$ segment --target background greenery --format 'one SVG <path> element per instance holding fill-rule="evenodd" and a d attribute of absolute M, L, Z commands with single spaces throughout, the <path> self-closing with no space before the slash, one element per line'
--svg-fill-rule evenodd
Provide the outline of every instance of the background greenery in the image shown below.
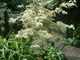
<path fill-rule="evenodd" d="M 32 0 L 1 0 L 0 2 L 3 3 L 7 3 L 7 7 L 13 10 L 13 11 L 18 10 L 19 10 L 21 9 L 16 6 L 20 5 L 24 5 L 25 6 L 32 2 Z M 25 8 L 24 8 L 20 10 L 25 10 Z"/>

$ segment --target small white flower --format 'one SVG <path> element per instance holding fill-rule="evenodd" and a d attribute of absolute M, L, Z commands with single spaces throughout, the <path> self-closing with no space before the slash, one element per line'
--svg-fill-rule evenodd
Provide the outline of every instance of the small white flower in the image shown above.
<path fill-rule="evenodd" d="M 20 37 L 20 35 L 18 34 L 16 35 L 14 36 L 16 37 Z"/>
<path fill-rule="evenodd" d="M 74 30 L 75 29 L 74 25 L 70 25 L 69 28 L 72 28 Z"/>
<path fill-rule="evenodd" d="M 37 45 L 32 45 L 31 48 L 39 48 L 41 46 Z"/>
<path fill-rule="evenodd" d="M 16 6 L 19 8 L 23 8 L 25 6 L 21 5 Z"/>
<path fill-rule="evenodd" d="M 76 0 L 74 0 L 74 3 L 76 3 Z"/>
<path fill-rule="evenodd" d="M 28 39 L 28 36 L 24 35 L 23 37 L 27 39 Z"/>
<path fill-rule="evenodd" d="M 59 20 L 58 22 L 57 20 L 57 24 L 60 24 Z"/>
<path fill-rule="evenodd" d="M 43 13 L 42 15 L 44 15 Z"/>
<path fill-rule="evenodd" d="M 26 4 L 26 9 L 28 7 Z"/>
<path fill-rule="evenodd" d="M 62 3 L 62 6 L 65 6 L 65 3 Z"/>
<path fill-rule="evenodd" d="M 16 19 L 12 18 L 10 18 L 9 21 L 11 23 L 15 23 L 16 21 Z"/>
<path fill-rule="evenodd" d="M 70 25 L 70 28 L 73 28 L 74 26 L 75 25 Z"/>
<path fill-rule="evenodd" d="M 37 22 L 36 25 L 37 27 L 42 26 L 43 26 L 43 23 L 39 22 Z"/>

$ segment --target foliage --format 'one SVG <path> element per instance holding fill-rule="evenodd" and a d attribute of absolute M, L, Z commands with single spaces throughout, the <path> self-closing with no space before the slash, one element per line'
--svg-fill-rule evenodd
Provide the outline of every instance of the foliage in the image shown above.
<path fill-rule="evenodd" d="M 21 8 L 16 7 L 19 5 L 25 5 L 23 6 L 30 4 L 28 3 L 32 2 L 32 0 L 4 0 L 0 1 L 3 3 L 7 3 L 8 8 L 12 9 L 13 10 L 24 10 L 26 8 L 19 9 Z"/>
<path fill-rule="evenodd" d="M 1 9 L 0 10 L 0 36 L 1 34 L 2 36 L 5 31 L 5 27 L 4 26 L 5 22 L 4 21 L 4 10 L 6 9 L 3 8 Z"/>
<path fill-rule="evenodd" d="M 51 47 L 46 50 L 42 51 L 41 56 L 44 57 L 45 60 L 65 60 L 65 56 L 59 49 L 54 47 Z"/>
<path fill-rule="evenodd" d="M 68 39 L 65 43 L 65 45 L 70 45 L 78 47 L 80 47 L 80 23 L 74 30 L 70 29 L 69 31 L 69 35 L 70 39 L 69 37 Z"/>
<path fill-rule="evenodd" d="M 48 50 L 41 50 L 41 51 L 40 55 L 35 54 L 30 50 L 30 46 L 32 41 L 32 39 L 25 40 L 24 38 L 14 38 L 14 35 L 10 34 L 12 35 L 10 35 L 8 40 L 4 39 L 0 36 L 0 60 L 41 60 L 39 59 L 44 60 L 42 59 L 50 60 L 54 59 L 55 60 L 64 60 L 65 57 L 63 53 L 57 48 L 50 47 Z M 47 53 L 46 54 L 46 52 L 47 52 Z"/>
<path fill-rule="evenodd" d="M 9 40 L 3 39 L 0 37 L 0 60 L 8 60 L 6 59 L 11 60 L 25 60 L 23 59 L 28 60 L 26 59 L 31 60 L 29 59 L 35 60 L 35 57 L 32 53 L 29 48 L 30 48 L 29 45 L 30 47 L 31 40 L 26 40 L 22 38 L 21 39 L 19 38 L 13 38 L 12 36 L 8 38 L 11 38 Z"/>
<path fill-rule="evenodd" d="M 71 45 L 73 45 L 79 47 L 80 47 L 80 23 L 77 28 L 74 30 L 70 30 L 70 36 L 72 39 Z"/>

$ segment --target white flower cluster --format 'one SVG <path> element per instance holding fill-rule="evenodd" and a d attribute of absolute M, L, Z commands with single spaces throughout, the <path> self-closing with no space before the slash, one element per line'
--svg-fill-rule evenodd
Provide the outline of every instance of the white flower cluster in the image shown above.
<path fill-rule="evenodd" d="M 30 47 L 33 52 L 34 50 L 34 54 L 40 54 L 40 46 L 38 45 L 33 45 Z"/>
<path fill-rule="evenodd" d="M 74 25 L 70 25 L 69 28 L 74 30 L 75 29 Z"/>
<path fill-rule="evenodd" d="M 20 38 L 23 37 L 27 39 L 30 37 L 32 37 L 34 34 L 34 29 L 30 28 L 28 28 L 24 30 L 23 29 L 17 32 L 19 33 L 15 36 Z"/>
<path fill-rule="evenodd" d="M 65 35 L 66 31 L 66 28 L 69 28 L 69 25 L 62 23 L 64 22 L 58 21 L 57 22 L 58 27 L 60 27 L 60 29 Z"/>
<path fill-rule="evenodd" d="M 66 34 L 66 32 L 67 30 L 66 31 L 67 28 L 75 30 L 73 29 L 75 29 L 74 25 L 69 25 L 62 23 L 64 22 L 58 21 L 57 22 L 58 27 L 60 27 L 60 29 L 62 32 L 62 33 Z"/>
<path fill-rule="evenodd" d="M 46 24 L 45 19 L 46 21 L 49 22 L 49 21 L 47 21 L 49 17 L 50 18 L 51 15 L 50 14 L 52 13 L 48 9 L 43 9 L 42 7 L 37 7 L 38 8 L 28 9 L 28 10 L 26 10 L 20 20 L 23 21 L 24 27 L 28 27 L 28 28 L 40 28 L 43 27 L 44 24 L 42 23 L 45 22 Z M 43 10 L 42 9 L 43 9 Z M 36 11 L 37 10 L 37 11 Z M 50 15 L 50 16 L 49 15 Z"/>
<path fill-rule="evenodd" d="M 16 7 L 20 8 L 24 8 L 24 5 L 19 5 Z"/>
<path fill-rule="evenodd" d="M 66 3 L 62 3 L 59 5 L 60 6 L 54 9 L 56 10 L 52 11 L 59 14 L 61 13 L 65 15 L 66 14 L 68 14 L 65 10 L 61 9 L 64 7 L 66 8 L 70 8 L 77 5 L 72 2 L 68 2 Z"/>
<path fill-rule="evenodd" d="M 69 25 L 62 23 L 64 22 L 58 21 L 57 20 L 57 25 L 60 27 L 68 28 L 69 26 Z"/>
<path fill-rule="evenodd" d="M 74 6 L 76 6 L 76 4 L 75 4 L 71 1 L 72 2 L 64 3 L 60 4 L 60 7 L 70 8 Z"/>
<path fill-rule="evenodd" d="M 9 23 L 15 23 L 16 21 L 16 19 L 12 18 L 10 18 L 9 21 Z"/>
<path fill-rule="evenodd" d="M 8 22 L 11 23 L 16 23 L 16 21 L 22 16 L 18 16 L 15 20 L 15 18 L 10 18 Z"/>
<path fill-rule="evenodd" d="M 70 0 L 69 2 L 72 2 L 76 3 L 78 1 L 74 0 Z"/>
<path fill-rule="evenodd" d="M 56 8 L 55 11 L 55 12 L 59 14 L 60 13 L 66 14 L 68 13 L 60 8 Z"/>
<path fill-rule="evenodd" d="M 16 36 L 16 37 L 20 37 L 18 38 L 22 37 L 27 39 L 32 38 L 33 42 L 32 40 L 32 44 L 31 48 L 35 48 L 33 47 L 38 48 L 48 48 L 48 46 L 50 46 L 52 41 L 53 42 L 56 40 L 65 40 L 65 38 L 61 33 L 65 34 L 67 26 L 68 28 L 69 26 L 69 25 L 62 23 L 64 22 L 59 21 L 56 23 L 52 21 L 54 16 L 54 13 L 61 12 L 63 12 L 67 14 L 65 11 L 61 10 L 58 8 L 57 8 L 53 11 L 49 10 L 45 8 L 41 5 L 40 6 L 41 2 L 40 1 L 40 4 L 33 4 L 35 3 L 31 4 L 30 3 L 30 7 L 32 7 L 24 11 L 21 17 L 19 17 L 19 20 L 23 22 L 23 25 L 24 29 L 21 29 Z M 72 29 L 72 26 L 71 27 Z"/>

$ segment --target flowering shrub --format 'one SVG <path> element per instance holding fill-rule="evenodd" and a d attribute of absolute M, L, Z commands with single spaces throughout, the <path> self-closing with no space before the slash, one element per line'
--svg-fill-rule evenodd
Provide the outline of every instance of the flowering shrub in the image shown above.
<path fill-rule="evenodd" d="M 52 22 L 55 20 L 53 17 L 56 17 L 57 12 L 59 14 L 60 13 L 67 14 L 67 12 L 63 10 L 62 11 L 62 7 L 66 6 L 69 7 L 66 5 L 69 5 L 66 3 L 65 2 L 63 6 L 63 3 L 57 8 L 54 10 L 52 10 L 52 11 L 44 7 L 49 3 L 49 1 L 45 1 L 41 2 L 43 1 L 37 1 L 36 3 L 36 0 L 33 0 L 34 3 L 31 3 L 31 4 L 27 6 L 27 10 L 26 10 L 20 14 L 23 16 L 19 16 L 18 20 L 17 18 L 14 20 L 18 21 L 17 20 L 24 22 L 23 23 L 23 29 L 19 30 L 17 35 L 14 36 L 20 38 L 25 38 L 27 40 L 31 38 L 32 38 L 32 42 L 31 47 L 30 47 L 32 51 L 34 51 L 35 54 L 40 54 L 40 50 L 43 49 L 47 49 L 50 45 L 51 47 L 51 42 L 57 41 L 55 40 L 62 41 L 60 40 L 65 41 L 66 40 L 65 35 L 66 37 L 66 28 L 69 28 L 70 26 L 66 24 L 64 24 L 64 23 L 60 21 L 56 22 Z M 70 3 L 71 5 L 68 6 L 71 7 L 71 6 L 75 6 L 76 5 L 72 3 L 74 2 Z"/>

